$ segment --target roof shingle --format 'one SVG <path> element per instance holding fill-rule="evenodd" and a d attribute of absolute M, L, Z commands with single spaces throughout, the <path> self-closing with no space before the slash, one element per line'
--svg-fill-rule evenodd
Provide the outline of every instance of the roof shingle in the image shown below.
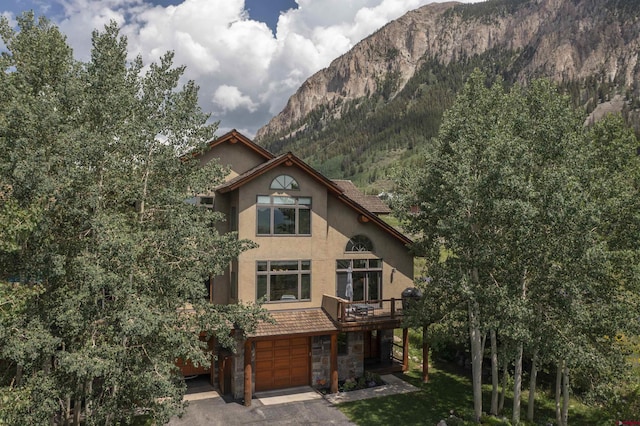
<path fill-rule="evenodd" d="M 391 214 L 391 209 L 381 199 L 374 195 L 365 195 L 349 180 L 333 180 L 344 192 L 346 196 L 371 212 L 377 214 Z"/>
<path fill-rule="evenodd" d="M 275 321 L 273 324 L 263 322 L 259 323 L 256 330 L 248 336 L 253 338 L 260 337 L 269 337 L 283 335 L 308 334 L 319 334 L 324 333 L 328 334 L 339 331 L 337 327 L 322 308 L 314 309 L 286 310 L 269 312 Z"/>

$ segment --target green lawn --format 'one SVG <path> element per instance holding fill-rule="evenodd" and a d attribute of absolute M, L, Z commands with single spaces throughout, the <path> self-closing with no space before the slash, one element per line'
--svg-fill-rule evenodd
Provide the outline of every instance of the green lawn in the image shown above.
<path fill-rule="evenodd" d="M 473 411 L 472 391 L 470 377 L 447 364 L 438 364 L 430 367 L 430 383 L 421 384 L 421 366 L 412 364 L 412 369 L 406 374 L 398 376 L 420 388 L 418 392 L 351 402 L 339 405 L 340 409 L 354 422 L 359 425 L 436 425 L 441 419 L 447 419 L 451 410 L 459 417 L 468 421 L 459 424 L 470 425 L 475 424 L 470 421 Z M 603 416 L 598 410 L 572 400 L 569 415 L 569 424 L 582 426 L 595 425 L 611 426 L 614 421 Z M 532 425 L 546 425 L 555 421 L 554 401 L 552 396 L 540 393 L 536 403 L 536 421 Z M 511 416 L 512 394 L 509 393 L 505 401 L 505 409 L 503 415 L 509 420 Z M 483 407 L 487 411 L 490 406 L 490 387 L 485 385 Z M 524 392 L 521 409 L 522 419 L 526 418 L 528 393 Z M 486 418 L 482 423 L 492 425 L 511 424 L 494 419 Z M 448 422 L 448 426 L 452 426 L 454 422 Z"/>

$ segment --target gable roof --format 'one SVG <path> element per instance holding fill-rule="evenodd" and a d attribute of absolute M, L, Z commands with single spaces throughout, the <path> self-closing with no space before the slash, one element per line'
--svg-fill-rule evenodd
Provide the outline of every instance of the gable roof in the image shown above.
<path fill-rule="evenodd" d="M 324 185 L 332 192 L 339 195 L 343 192 L 338 185 L 308 165 L 303 161 L 290 152 L 288 152 L 263 163 L 244 173 L 235 177 L 216 188 L 217 192 L 225 193 L 236 189 L 240 187 L 265 173 L 281 165 L 289 167 L 296 166 L 309 174 L 313 178 L 320 183 Z"/>
<path fill-rule="evenodd" d="M 274 154 L 273 154 L 264 148 L 258 145 L 240 133 L 235 128 L 221 136 L 215 137 L 208 142 L 207 143 L 209 150 L 224 143 L 228 143 L 233 144 L 240 143 L 264 158 L 266 160 L 274 159 Z M 199 153 L 194 155 L 197 156 L 201 154 Z"/>
<path fill-rule="evenodd" d="M 390 214 L 392 209 L 378 197 L 374 195 L 365 195 L 349 180 L 334 180 L 332 181 L 337 184 L 344 192 L 344 194 L 368 210 L 376 214 Z"/>
<path fill-rule="evenodd" d="M 328 191 L 341 201 L 349 206 L 362 216 L 364 222 L 371 222 L 405 244 L 409 244 L 413 242 L 402 233 L 381 219 L 375 214 L 357 201 L 349 197 L 348 193 L 335 182 L 327 178 L 293 154 L 288 152 L 265 162 L 242 174 L 237 176 L 217 187 L 216 191 L 222 193 L 226 193 L 237 189 L 265 173 L 283 164 L 288 167 L 295 166 L 303 170 L 319 183 L 327 188 Z"/>

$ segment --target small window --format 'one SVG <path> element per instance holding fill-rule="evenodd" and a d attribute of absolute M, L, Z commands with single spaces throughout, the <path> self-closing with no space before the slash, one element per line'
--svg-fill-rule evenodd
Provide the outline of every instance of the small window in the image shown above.
<path fill-rule="evenodd" d="M 186 199 L 184 202 L 187 204 L 191 205 L 204 207 L 209 208 L 213 208 L 214 204 L 215 198 L 211 196 L 197 196 Z"/>
<path fill-rule="evenodd" d="M 270 189 L 279 190 L 299 190 L 299 185 L 295 179 L 288 175 L 280 175 L 273 180 L 271 184 Z"/>
<path fill-rule="evenodd" d="M 370 239 L 363 235 L 356 235 L 349 240 L 346 246 L 345 251 L 350 252 L 373 252 L 373 245 Z"/>

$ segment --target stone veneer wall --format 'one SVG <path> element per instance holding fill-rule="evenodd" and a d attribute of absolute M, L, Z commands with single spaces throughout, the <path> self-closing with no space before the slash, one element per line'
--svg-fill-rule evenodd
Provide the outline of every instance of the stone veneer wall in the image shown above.
<path fill-rule="evenodd" d="M 343 355 L 338 354 L 338 373 L 339 381 L 362 376 L 364 373 L 364 345 L 363 332 L 353 332 L 347 334 L 347 354 Z"/>
<path fill-rule="evenodd" d="M 363 332 L 355 332 L 353 333 L 348 333 L 347 342 L 347 354 L 338 354 L 338 380 L 341 381 L 351 378 L 363 376 L 364 371 Z M 331 350 L 330 343 L 330 336 L 327 335 L 323 336 L 316 336 L 312 338 L 312 386 L 316 388 L 330 387 L 331 368 L 330 363 Z"/>
<path fill-rule="evenodd" d="M 311 363 L 312 377 L 312 381 L 311 385 L 316 388 L 320 388 L 329 387 L 331 374 L 330 370 L 331 344 L 331 340 L 330 335 L 324 335 L 322 336 L 316 336 L 312 337 L 311 348 L 312 358 Z"/>
<path fill-rule="evenodd" d="M 240 337 L 236 337 L 236 352 L 233 356 L 232 376 L 231 385 L 231 392 L 234 399 L 239 400 L 244 398 L 244 339 Z M 255 386 L 255 373 L 252 367 L 252 387 Z M 253 363 L 254 354 L 252 354 L 252 365 Z M 252 389 L 252 395 L 255 390 L 256 389 Z"/>

